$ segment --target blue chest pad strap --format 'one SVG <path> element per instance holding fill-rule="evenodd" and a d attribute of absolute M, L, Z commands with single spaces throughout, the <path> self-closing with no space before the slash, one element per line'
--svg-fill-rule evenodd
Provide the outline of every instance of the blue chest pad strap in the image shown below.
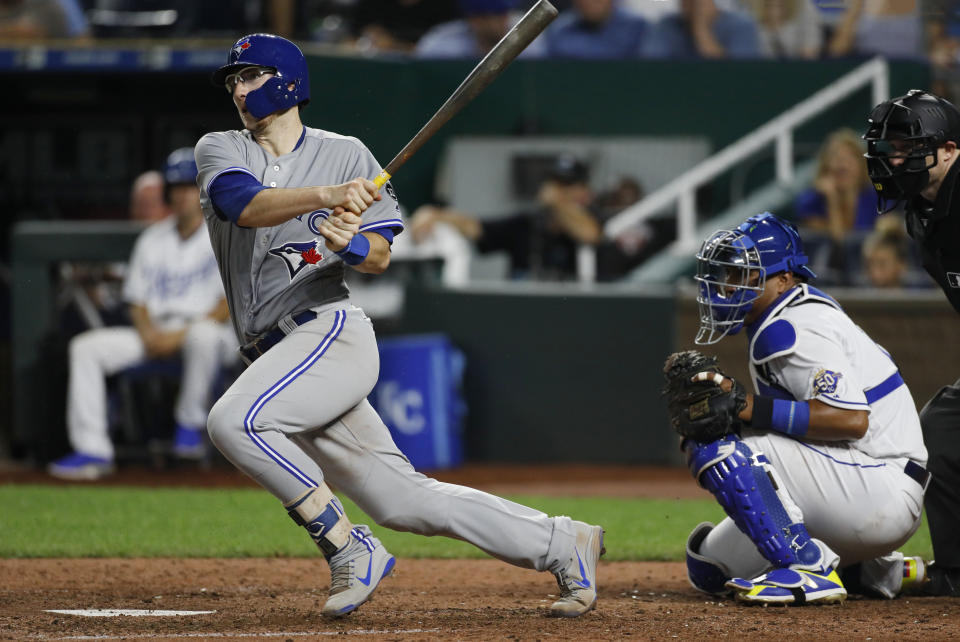
<path fill-rule="evenodd" d="M 755 453 L 737 435 L 728 435 L 718 440 L 706 443 L 688 439 L 683 443 L 689 467 L 698 484 L 713 494 L 726 513 L 743 533 L 752 540 L 761 554 L 776 568 L 798 568 L 824 572 L 824 555 L 819 545 L 810 536 L 803 523 L 800 510 L 787 493 L 774 469 L 762 453 Z"/>

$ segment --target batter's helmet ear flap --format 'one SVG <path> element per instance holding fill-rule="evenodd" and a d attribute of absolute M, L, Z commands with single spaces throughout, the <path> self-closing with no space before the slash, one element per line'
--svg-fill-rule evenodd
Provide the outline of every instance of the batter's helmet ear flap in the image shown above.
<path fill-rule="evenodd" d="M 275 112 L 308 102 L 310 98 L 309 72 L 305 56 L 297 45 L 286 39 L 272 34 L 258 33 L 245 36 L 236 42 L 229 52 L 227 64 L 215 71 L 211 77 L 213 83 L 218 86 L 224 86 L 227 76 L 248 67 L 266 67 L 276 70 L 275 75 L 259 88 L 248 93 L 246 99 L 247 109 L 258 119 Z"/>

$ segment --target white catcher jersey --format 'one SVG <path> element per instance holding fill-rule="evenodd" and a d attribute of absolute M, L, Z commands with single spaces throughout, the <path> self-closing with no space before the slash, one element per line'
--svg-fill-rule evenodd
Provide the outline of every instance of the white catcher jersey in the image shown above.
<path fill-rule="evenodd" d="M 176 217 L 170 216 L 145 228 L 135 243 L 123 289 L 123 296 L 128 303 L 142 305 L 147 309 L 152 323 L 164 331 L 182 328 L 192 321 L 209 314 L 225 295 L 208 235 L 202 224 L 188 239 L 182 239 L 176 227 Z"/>
<path fill-rule="evenodd" d="M 906 385 L 900 382 L 898 369 L 891 356 L 854 323 L 831 297 L 804 283 L 788 292 L 770 308 L 765 316 L 750 334 L 750 370 L 756 393 L 799 401 L 814 399 L 839 408 L 868 410 L 869 426 L 864 437 L 850 443 L 852 447 L 875 458 L 906 458 L 925 466 L 927 454 L 914 401 Z"/>
<path fill-rule="evenodd" d="M 195 149 L 202 206 L 225 288 L 234 326 L 241 343 L 245 343 L 272 327 L 281 317 L 323 304 L 348 298 L 349 291 L 343 280 L 345 267 L 341 258 L 328 249 L 317 227 L 329 214 L 329 209 L 307 212 L 278 226 L 255 228 L 241 227 L 223 218 L 215 210 L 207 189 L 215 178 L 228 172 L 244 172 L 268 187 L 291 188 L 341 184 L 358 177 L 372 179 L 382 170 L 374 157 L 358 139 L 305 126 L 304 136 L 292 152 L 276 158 L 255 142 L 248 130 L 210 133 L 201 138 Z M 397 233 L 403 229 L 399 205 L 389 181 L 382 191 L 383 199 L 375 202 L 363 213 L 360 230 L 366 232 L 388 227 Z"/>

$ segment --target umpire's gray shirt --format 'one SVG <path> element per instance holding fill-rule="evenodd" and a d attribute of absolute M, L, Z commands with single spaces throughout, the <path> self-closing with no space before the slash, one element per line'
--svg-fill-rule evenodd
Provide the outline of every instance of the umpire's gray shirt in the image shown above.
<path fill-rule="evenodd" d="M 382 170 L 372 154 L 358 139 L 305 127 L 305 136 L 291 153 L 275 158 L 255 142 L 248 130 L 209 133 L 201 138 L 195 148 L 202 207 L 223 282 L 235 330 L 241 343 L 246 343 L 275 324 L 281 317 L 326 303 L 348 298 L 349 291 L 343 280 L 345 266 L 340 258 L 325 247 L 325 239 L 319 235 L 317 226 L 329 213 L 329 209 L 309 212 L 274 227 L 248 228 L 234 224 L 215 208 L 208 192 L 209 185 L 220 175 L 232 172 L 246 172 L 268 187 L 292 188 L 341 184 L 357 177 L 373 178 Z M 382 200 L 374 202 L 362 215 L 361 232 L 390 227 L 395 234 L 403 229 L 399 206 L 391 184 L 386 183 Z"/>

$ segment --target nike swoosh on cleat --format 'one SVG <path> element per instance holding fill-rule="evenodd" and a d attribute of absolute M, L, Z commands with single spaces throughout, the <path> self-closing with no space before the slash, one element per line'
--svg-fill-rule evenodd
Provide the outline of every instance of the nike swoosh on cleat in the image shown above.
<path fill-rule="evenodd" d="M 372 553 L 368 558 L 368 568 L 365 577 L 357 577 L 358 581 L 366 586 L 369 586 L 371 581 L 372 565 Z"/>
<path fill-rule="evenodd" d="M 576 554 L 578 559 L 579 567 L 580 574 L 583 579 L 582 581 L 574 581 L 573 583 L 581 588 L 590 588 L 591 584 L 588 578 L 586 578 L 584 566 L 578 550 L 575 549 Z"/>

